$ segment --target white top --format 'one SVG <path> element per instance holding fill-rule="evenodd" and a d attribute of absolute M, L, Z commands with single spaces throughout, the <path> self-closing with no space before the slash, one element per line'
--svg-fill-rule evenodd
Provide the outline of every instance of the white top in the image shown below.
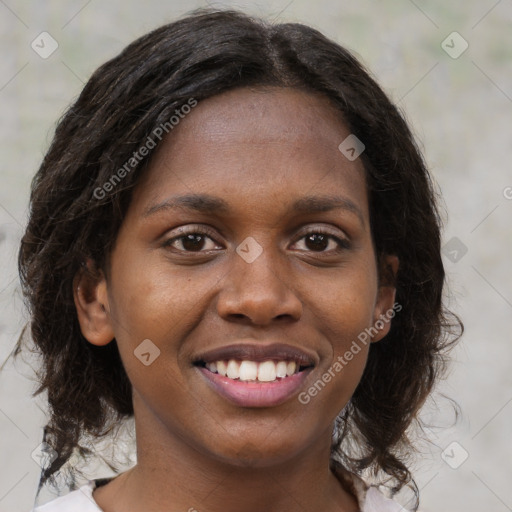
<path fill-rule="evenodd" d="M 104 512 L 99 507 L 93 498 L 92 494 L 96 486 L 96 480 L 89 480 L 88 483 L 78 489 L 34 509 L 30 512 Z M 408 512 L 403 507 L 396 502 L 387 498 L 375 487 L 369 487 L 360 479 L 356 477 L 352 477 L 352 482 L 361 512 Z"/>

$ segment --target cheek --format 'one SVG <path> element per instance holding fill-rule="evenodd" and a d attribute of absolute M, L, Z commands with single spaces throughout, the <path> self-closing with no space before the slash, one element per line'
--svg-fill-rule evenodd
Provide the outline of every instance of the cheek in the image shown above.
<path fill-rule="evenodd" d="M 309 294 L 310 304 L 314 305 L 313 317 L 317 330 L 321 332 L 325 341 L 322 346 L 324 364 L 318 377 L 322 382 L 312 383 L 315 389 L 309 388 L 312 394 L 324 386 L 329 386 L 333 398 L 330 406 L 336 414 L 349 400 L 360 380 L 366 364 L 371 339 L 366 334 L 373 323 L 374 306 L 377 292 L 377 280 L 375 268 L 370 261 L 361 261 L 357 264 L 338 271 L 336 276 L 321 281 Z"/>
<path fill-rule="evenodd" d="M 109 291 L 109 302 L 114 331 L 123 365 L 134 390 L 134 397 L 145 402 L 155 409 L 168 408 L 169 403 L 173 404 L 172 411 L 187 410 L 190 404 L 185 400 L 182 391 L 185 385 L 185 380 L 179 365 L 179 358 L 181 342 L 195 325 L 198 306 L 197 294 L 201 293 L 208 283 L 203 280 L 185 277 L 185 272 L 170 271 L 168 266 L 137 254 L 136 250 L 121 252 L 117 260 L 112 259 L 112 267 L 116 271 L 112 273 Z"/>
<path fill-rule="evenodd" d="M 114 331 L 122 360 L 130 380 L 136 387 L 141 372 L 145 375 L 149 369 L 151 377 L 156 376 L 157 370 L 163 362 L 174 379 L 179 381 L 182 377 L 179 365 L 183 355 L 182 345 L 187 336 L 200 322 L 211 291 L 220 277 L 219 272 L 211 269 L 193 270 L 186 266 L 173 268 L 162 258 L 149 259 L 146 254 L 138 254 L 136 250 L 119 251 L 119 257 L 111 259 L 116 272 L 112 274 L 109 289 L 109 302 Z M 143 364 L 144 359 L 152 361 L 156 354 L 155 362 L 147 367 Z M 151 356 L 136 357 L 149 352 Z"/>
<path fill-rule="evenodd" d="M 150 338 L 168 343 L 182 331 L 192 322 L 200 309 L 199 301 L 205 298 L 219 277 L 217 272 L 209 270 L 195 271 L 186 266 L 173 268 L 159 257 L 152 260 L 140 258 L 133 252 L 128 258 L 120 259 L 116 271 L 116 275 L 112 275 L 111 292 L 109 296 L 112 316 L 117 324 L 120 336 L 124 339 L 129 338 L 135 343 L 139 337 Z"/>
<path fill-rule="evenodd" d="M 357 339 L 359 334 L 372 325 L 377 291 L 376 275 L 372 266 L 363 262 L 359 265 L 337 271 L 335 275 L 328 276 L 308 292 L 310 305 L 314 308 L 313 315 L 318 327 L 332 343 L 333 350 L 338 353 L 344 349 L 352 340 Z"/>

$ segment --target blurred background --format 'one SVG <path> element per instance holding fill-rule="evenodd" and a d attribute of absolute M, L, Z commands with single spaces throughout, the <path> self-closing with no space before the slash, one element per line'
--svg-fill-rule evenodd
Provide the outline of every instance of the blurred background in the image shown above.
<path fill-rule="evenodd" d="M 135 38 L 200 6 L 233 7 L 278 21 L 306 22 L 354 52 L 403 112 L 414 131 L 442 195 L 445 226 L 443 251 L 449 286 L 446 299 L 465 324 L 466 331 L 454 353 L 449 375 L 423 413 L 431 426 L 426 432 L 431 443 L 422 443 L 413 471 L 421 491 L 421 512 L 512 511 L 512 336 L 512 273 L 511 266 L 512 228 L 512 0 L 471 0 L 463 2 L 396 0 L 315 0 L 282 0 L 253 2 L 147 1 L 143 2 L 83 0 L 0 0 L 0 186 L 0 365 L 5 362 L 0 379 L 0 512 L 28 512 L 33 506 L 40 474 L 38 463 L 45 415 L 44 397 L 31 398 L 36 385 L 30 365 L 38 362 L 33 356 L 14 362 L 9 356 L 27 318 L 19 290 L 16 263 L 18 245 L 27 217 L 30 182 L 51 140 L 56 122 L 80 91 L 92 72 Z M 457 423 L 446 395 L 456 401 L 463 412 Z M 93 477 L 109 476 L 106 471 Z"/>

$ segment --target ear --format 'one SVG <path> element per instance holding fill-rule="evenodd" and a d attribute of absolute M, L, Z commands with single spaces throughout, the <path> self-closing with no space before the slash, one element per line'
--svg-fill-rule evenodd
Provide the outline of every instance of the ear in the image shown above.
<path fill-rule="evenodd" d="M 378 294 L 374 310 L 373 327 L 372 331 L 378 331 L 372 337 L 372 342 L 376 342 L 381 340 L 389 333 L 391 326 L 391 319 L 395 316 L 396 312 L 401 310 L 401 305 L 395 305 L 396 288 L 395 283 L 399 265 L 399 258 L 395 255 L 384 255 L 381 259 L 379 266 L 379 276 L 380 274 Z"/>
<path fill-rule="evenodd" d="M 73 282 L 73 295 L 82 334 L 91 344 L 101 346 L 106 345 L 114 339 L 114 334 L 111 321 L 107 290 L 107 285 L 104 273 L 96 268 L 92 260 L 88 260 L 85 265 L 76 275 Z"/>

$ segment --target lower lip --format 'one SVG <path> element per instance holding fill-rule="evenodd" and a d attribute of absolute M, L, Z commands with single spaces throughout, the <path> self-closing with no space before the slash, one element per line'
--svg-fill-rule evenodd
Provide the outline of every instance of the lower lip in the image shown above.
<path fill-rule="evenodd" d="M 307 376 L 310 372 L 311 368 L 302 371 L 291 376 L 270 382 L 239 381 L 228 378 L 212 372 L 202 366 L 197 368 L 207 380 L 210 386 L 222 396 L 238 406 L 247 407 L 273 407 L 281 404 L 285 402 L 297 393 L 302 386 Z"/>

